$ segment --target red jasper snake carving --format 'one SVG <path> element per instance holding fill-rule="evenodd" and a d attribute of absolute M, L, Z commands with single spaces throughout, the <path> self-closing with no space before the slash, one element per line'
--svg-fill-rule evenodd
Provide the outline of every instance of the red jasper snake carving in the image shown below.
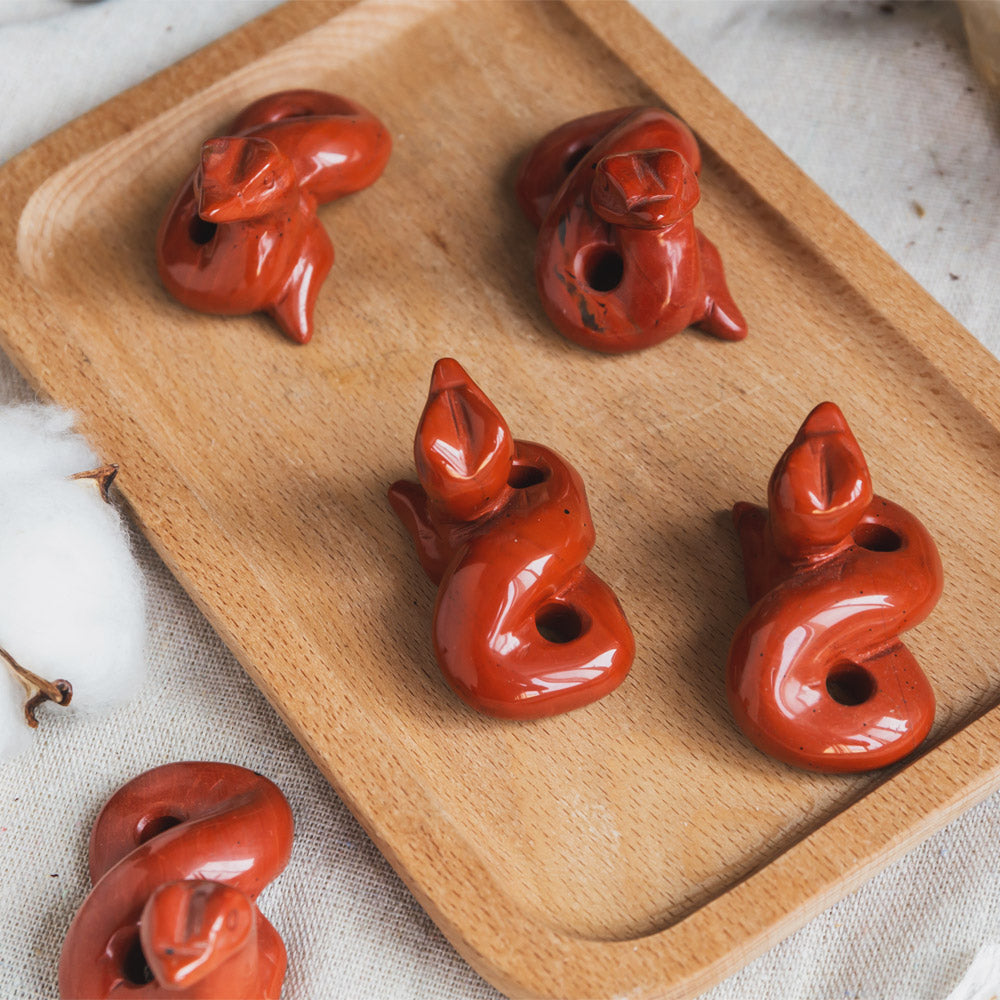
<path fill-rule="evenodd" d="M 213 998 L 275 998 L 279 997 L 287 961 L 282 939 L 256 907 L 256 897 L 286 866 L 291 850 L 293 826 L 291 812 L 283 795 L 271 782 L 249 770 L 229 764 L 186 762 L 155 768 L 127 783 L 108 801 L 95 823 L 90 840 L 90 871 L 94 887 L 73 920 L 64 943 L 58 974 L 61 998 Z"/>
<path fill-rule="evenodd" d="M 847 772 L 874 769 L 898 760 L 922 742 L 934 720 L 935 700 L 929 681 L 898 635 L 921 622 L 936 604 L 943 586 L 942 568 L 934 542 L 918 519 L 898 505 L 873 494 L 870 475 L 863 454 L 838 407 L 824 402 L 810 414 L 777 465 L 769 483 L 767 511 L 743 502 L 734 507 L 734 517 L 743 547 L 748 595 L 753 607 L 736 632 L 729 655 L 726 686 L 735 718 L 756 746 L 786 762 L 815 770 Z"/>
<path fill-rule="evenodd" d="M 527 718 L 556 714 L 591 702 L 615 688 L 627 674 L 634 655 L 634 639 L 613 591 L 583 563 L 596 540 L 582 479 L 559 455 L 540 445 L 514 439 L 502 415 L 456 361 L 444 358 L 435 365 L 429 396 L 416 436 L 414 451 L 420 484 L 400 480 L 389 489 L 390 502 L 415 542 L 423 568 L 439 588 L 433 623 L 433 647 L 444 675 L 457 694 L 475 708 L 490 715 Z"/>
<path fill-rule="evenodd" d="M 232 122 L 225 136 L 204 142 L 199 166 L 180 188 L 162 221 L 157 242 L 158 268 L 165 287 L 184 306 L 210 313 L 234 315 L 263 311 L 272 316 L 290 339 L 303 344 L 312 338 L 314 305 L 335 257 L 332 243 L 316 214 L 316 207 L 367 187 L 381 175 L 390 154 L 391 140 L 383 124 L 360 104 L 341 96 L 315 90 L 292 90 L 269 95 L 250 105 Z"/>
<path fill-rule="evenodd" d="M 516 186 L 518 201 L 530 221 L 539 229 L 534 273 L 542 302 L 551 321 L 568 339 L 603 352 L 631 351 L 659 343 L 693 324 L 722 339 L 737 340 L 747 336 L 747 327 L 726 286 L 721 258 L 715 246 L 695 228 L 692 212 L 700 198 L 701 153 L 691 132 L 681 120 L 661 109 L 628 107 L 591 115 L 571 121 L 550 133 L 536 146 L 520 170 Z"/>

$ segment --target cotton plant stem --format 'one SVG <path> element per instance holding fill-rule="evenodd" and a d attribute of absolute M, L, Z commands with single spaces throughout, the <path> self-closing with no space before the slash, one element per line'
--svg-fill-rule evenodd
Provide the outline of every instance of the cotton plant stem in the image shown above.
<path fill-rule="evenodd" d="M 61 679 L 51 682 L 44 679 L 19 664 L 7 650 L 0 646 L 0 655 L 5 659 L 17 678 L 25 687 L 29 695 L 24 707 L 26 721 L 30 728 L 37 728 L 38 724 L 35 712 L 40 705 L 47 701 L 63 706 L 68 705 L 72 697 L 72 686 L 68 681 Z"/>
<path fill-rule="evenodd" d="M 119 470 L 117 465 L 109 464 L 98 468 L 78 473 L 68 477 L 73 480 L 93 479 L 98 486 L 102 499 L 106 502 L 110 502 L 109 495 L 109 489 Z"/>

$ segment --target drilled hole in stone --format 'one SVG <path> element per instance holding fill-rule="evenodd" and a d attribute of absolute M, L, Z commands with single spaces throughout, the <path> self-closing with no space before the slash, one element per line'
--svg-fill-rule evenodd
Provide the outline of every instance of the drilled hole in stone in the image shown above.
<path fill-rule="evenodd" d="M 583 633 L 584 625 L 580 613 L 570 605 L 552 603 L 542 607 L 536 614 L 536 627 L 540 635 L 549 642 L 563 644 L 573 641 Z"/>
<path fill-rule="evenodd" d="M 204 245 L 210 242 L 215 235 L 218 227 L 216 223 L 208 222 L 196 214 L 191 221 L 189 229 L 189 236 L 193 243 L 200 245 Z"/>
<path fill-rule="evenodd" d="M 876 688 L 875 678 L 863 667 L 854 663 L 842 663 L 833 669 L 827 677 L 826 684 L 827 691 L 834 701 L 846 706 L 855 706 L 865 703 L 874 695 Z"/>
<path fill-rule="evenodd" d="M 568 174 L 574 169 L 591 150 L 593 146 L 587 145 L 583 145 L 571 153 L 566 159 L 564 163 L 564 171 Z"/>
<path fill-rule="evenodd" d="M 898 550 L 902 544 L 902 539 L 896 532 L 886 526 L 873 522 L 863 522 L 854 529 L 853 537 L 856 544 L 867 550 L 879 552 L 890 552 Z"/>
<path fill-rule="evenodd" d="M 620 283 L 624 274 L 624 261 L 622 256 L 615 248 L 605 245 L 599 245 L 589 249 L 586 254 L 583 267 L 583 277 L 586 284 L 596 292 L 608 292 L 614 290 Z"/>
<path fill-rule="evenodd" d="M 180 818 L 170 815 L 165 815 L 144 818 L 138 826 L 138 843 L 143 844 L 162 833 L 182 822 Z"/>
<path fill-rule="evenodd" d="M 516 489 L 524 489 L 546 481 L 547 476 L 546 472 L 539 468 L 528 465 L 515 464 L 512 465 L 508 480 L 508 485 Z"/>
<path fill-rule="evenodd" d="M 124 956 L 122 969 L 125 980 L 131 985 L 140 986 L 153 982 L 155 977 L 149 967 L 142 949 L 140 938 L 137 934 Z"/>

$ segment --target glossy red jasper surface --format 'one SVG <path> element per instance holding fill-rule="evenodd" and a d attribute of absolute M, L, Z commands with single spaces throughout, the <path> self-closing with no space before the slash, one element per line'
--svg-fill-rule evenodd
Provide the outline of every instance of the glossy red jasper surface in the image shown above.
<path fill-rule="evenodd" d="M 543 446 L 513 439 L 504 418 L 455 360 L 443 358 L 434 368 L 429 397 L 415 437 L 414 453 L 420 484 L 400 480 L 389 489 L 390 503 L 412 536 L 425 572 L 439 587 L 433 622 L 433 648 L 448 684 L 473 708 L 491 715 L 518 718 L 552 715 L 585 705 L 612 691 L 626 676 L 634 655 L 634 639 L 612 590 L 583 564 L 596 539 L 582 479 L 559 455 Z"/>
<path fill-rule="evenodd" d="M 157 241 L 158 269 L 165 288 L 183 305 L 209 313 L 234 315 L 265 311 L 291 339 L 302 344 L 312 338 L 314 302 L 334 260 L 333 244 L 316 215 L 316 206 L 370 186 L 382 174 L 391 150 L 390 136 L 380 121 L 356 102 L 322 91 L 294 90 L 272 94 L 248 106 L 230 126 L 227 135 L 204 142 L 200 164 L 176 194 L 161 224 Z"/>
<path fill-rule="evenodd" d="M 530 221 L 539 228 L 534 275 L 542 302 L 551 321 L 568 339 L 601 352 L 624 352 L 654 345 L 693 325 L 721 338 L 738 341 L 747 335 L 747 325 L 726 287 L 719 251 L 695 227 L 692 212 L 700 197 L 701 154 L 692 133 L 680 119 L 658 108 L 623 108 L 578 118 L 551 132 L 538 144 L 522 166 L 516 184 L 517 199 Z"/>
<path fill-rule="evenodd" d="M 63 999 L 121 997 L 212 1000 L 278 998 L 286 969 L 286 953 L 279 935 L 256 907 L 256 896 L 286 867 L 292 846 L 293 819 L 284 795 L 270 781 L 245 768 L 221 763 L 182 762 L 155 768 L 127 783 L 109 800 L 95 822 L 90 840 L 90 872 L 94 887 L 73 920 L 64 943 L 59 966 L 59 991 Z"/>
<path fill-rule="evenodd" d="M 733 513 L 743 549 L 748 597 L 754 605 L 735 633 L 727 666 L 727 693 L 736 720 L 756 746 L 787 763 L 814 770 L 840 772 L 868 770 L 890 764 L 912 751 L 925 737 L 934 719 L 935 699 L 928 680 L 898 635 L 921 622 L 936 604 L 943 586 L 942 568 L 934 542 L 919 520 L 899 506 L 874 494 L 866 461 L 839 408 L 827 401 L 813 410 L 776 466 L 768 486 L 768 509 L 738 502 Z"/>

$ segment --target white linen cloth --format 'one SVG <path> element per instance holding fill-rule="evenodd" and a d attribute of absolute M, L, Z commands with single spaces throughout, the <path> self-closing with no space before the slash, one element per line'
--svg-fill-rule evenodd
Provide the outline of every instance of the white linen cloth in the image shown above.
<path fill-rule="evenodd" d="M 48 712 L 33 751 L 0 770 L 0 996 L 28 1000 L 52 996 L 61 941 L 69 921 L 89 888 L 85 859 L 90 825 L 104 800 L 122 783 L 149 767 L 178 759 L 220 759 L 259 769 L 281 786 L 296 813 L 297 835 L 291 866 L 262 898 L 262 908 L 282 933 L 290 954 L 285 1000 L 334 998 L 494 998 L 499 996 L 462 961 L 425 915 L 150 548 L 138 537 L 135 543 L 148 581 L 151 616 L 150 678 L 141 701 L 105 719 L 85 723 Z M 968 65 L 957 12 L 943 3 L 642 3 L 643 12 L 936 297 L 995 353 L 1000 353 L 998 111 Z M 994 795 L 708 995 L 713 1000 L 867 998 L 874 1000 L 929 1000 L 949 994 L 980 947 L 1000 937 L 1000 795 Z M 267 0 L 111 0 L 93 6 L 54 0 L 0 0 L 0 157 L 6 158 L 68 120 L 269 7 Z M 32 396 L 6 359 L 0 357 L 0 404 Z"/>

